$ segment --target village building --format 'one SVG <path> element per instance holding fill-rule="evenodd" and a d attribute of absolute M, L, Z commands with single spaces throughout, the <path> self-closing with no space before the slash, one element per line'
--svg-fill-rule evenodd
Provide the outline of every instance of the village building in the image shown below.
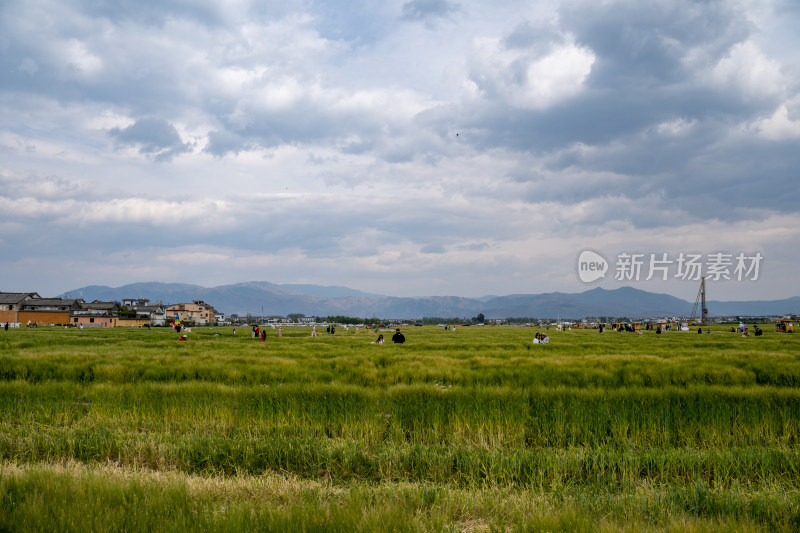
<path fill-rule="evenodd" d="M 125 327 L 138 328 L 147 327 L 151 324 L 149 318 L 144 317 L 122 316 L 118 316 L 112 318 L 112 327 L 119 327 L 117 328 Z"/>
<path fill-rule="evenodd" d="M 26 299 L 41 298 L 36 292 L 24 293 L 12 293 L 0 292 L 0 324 L 5 325 L 6 323 L 13 324 L 19 323 L 18 314 L 22 304 Z"/>
<path fill-rule="evenodd" d="M 96 300 L 92 302 L 86 302 L 82 303 L 81 308 L 73 313 L 75 315 L 95 315 L 93 316 L 109 315 L 109 316 L 118 314 L 120 310 L 120 305 L 116 302 L 110 301 L 108 302 Z"/>
<path fill-rule="evenodd" d="M 120 309 L 119 305 L 115 302 L 107 302 L 96 300 L 92 302 L 84 302 L 79 309 L 72 311 L 70 318 L 70 324 L 77 327 L 114 327 L 116 319 Z"/>
<path fill-rule="evenodd" d="M 144 319 L 146 318 L 150 326 L 162 326 L 166 324 L 167 314 L 167 307 L 160 302 L 154 303 L 148 299 L 140 298 L 134 299 L 123 299 L 123 307 L 135 311 L 137 318 Z"/>
<path fill-rule="evenodd" d="M 123 303 L 99 301 L 86 302 L 82 299 L 43 298 L 35 292 L 25 293 L 0 292 L 0 328 L 7 323 L 13 327 L 20 324 L 31 325 L 51 325 L 82 327 L 141 327 L 165 325 L 168 320 L 178 320 L 190 325 L 203 325 L 223 323 L 225 319 L 224 314 L 216 312 L 212 306 L 200 300 L 189 303 L 167 306 L 144 299 L 125 299 Z"/>
<path fill-rule="evenodd" d="M 216 310 L 210 305 L 201 300 L 196 300 L 191 303 L 183 303 L 171 305 L 167 308 L 167 320 L 179 320 L 181 323 L 193 325 L 207 325 L 216 323 Z"/>
<path fill-rule="evenodd" d="M 28 298 L 20 302 L 17 314 L 17 322 L 28 324 L 47 325 L 45 324 L 62 325 L 66 325 L 70 324 L 70 318 L 73 312 L 80 310 L 84 301 L 80 299 L 40 298 Z"/>
<path fill-rule="evenodd" d="M 167 312 L 167 306 L 159 304 L 143 306 L 135 308 L 137 317 L 147 319 L 150 325 L 155 326 L 163 326 L 166 324 Z"/>
<path fill-rule="evenodd" d="M 114 327 L 114 321 L 115 317 L 107 316 L 74 315 L 70 319 L 70 324 L 77 327 Z"/>

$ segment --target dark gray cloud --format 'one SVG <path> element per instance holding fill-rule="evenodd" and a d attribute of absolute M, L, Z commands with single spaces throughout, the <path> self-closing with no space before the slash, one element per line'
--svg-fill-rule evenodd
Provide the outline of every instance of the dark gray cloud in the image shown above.
<path fill-rule="evenodd" d="M 80 11 L 90 16 L 108 20 L 116 24 L 133 24 L 145 26 L 162 28 L 172 20 L 178 19 L 187 19 L 209 27 L 217 27 L 225 23 L 224 6 L 210 2 L 185 2 L 178 0 L 116 0 L 112 2 L 98 2 L 90 0 L 78 1 Z"/>
<path fill-rule="evenodd" d="M 140 153 L 159 161 L 168 161 L 178 154 L 187 152 L 191 149 L 188 143 L 183 143 L 178 132 L 175 127 L 162 119 L 154 118 L 142 118 L 126 128 L 114 128 L 109 131 L 109 135 L 114 139 L 116 144 L 121 147 L 130 146 L 137 148 Z"/>
<path fill-rule="evenodd" d="M 253 143 L 239 135 L 223 129 L 224 130 L 215 130 L 210 132 L 208 138 L 208 142 L 205 147 L 204 151 L 218 157 L 222 157 L 231 154 L 237 154 L 253 147 Z"/>
<path fill-rule="evenodd" d="M 532 49 L 538 51 L 549 48 L 552 44 L 563 42 L 563 38 L 552 25 L 546 25 L 542 24 L 536 25 L 527 20 L 520 23 L 504 38 L 503 43 L 506 48 L 513 49 Z"/>
<path fill-rule="evenodd" d="M 559 13 L 565 31 L 594 54 L 594 63 L 582 90 L 572 98 L 540 109 L 522 109 L 503 95 L 512 82 L 524 86 L 527 67 L 566 42 L 564 36 L 543 25 L 541 29 L 526 21 L 519 24 L 498 44 L 497 55 L 505 49 L 521 54 L 510 64 L 508 81 L 498 83 L 482 65 L 476 65 L 470 76 L 483 91 L 483 99 L 460 108 L 450 106 L 429 112 L 421 120 L 433 126 L 452 116 L 459 116 L 460 140 L 479 149 L 505 149 L 535 155 L 549 173 L 583 176 L 584 184 L 563 186 L 536 187 L 530 198 L 571 204 L 614 193 L 649 203 L 658 211 L 675 204 L 691 206 L 691 217 L 731 220 L 742 216 L 744 209 L 761 209 L 794 212 L 798 194 L 789 192 L 779 199 L 765 189 L 746 191 L 766 174 L 774 185 L 790 191 L 796 157 L 789 146 L 795 141 L 739 140 L 731 132 L 738 126 L 771 114 L 786 95 L 777 90 L 753 91 L 736 85 L 736 80 L 712 81 L 714 70 L 739 52 L 753 30 L 743 13 L 722 2 L 662 2 L 647 4 L 579 2 L 568 2 Z M 541 169 L 517 169 L 508 175 L 516 182 L 541 183 Z M 638 227 L 648 227 L 655 222 L 636 216 Z"/>
<path fill-rule="evenodd" d="M 461 9 L 459 5 L 445 0 L 412 0 L 402 5 L 402 14 L 401 19 L 409 21 L 425 21 L 435 19 L 447 18 L 459 12 Z"/>
<path fill-rule="evenodd" d="M 420 251 L 426 254 L 441 254 L 447 252 L 442 244 L 429 244 L 422 247 Z"/>
<path fill-rule="evenodd" d="M 591 86 L 617 90 L 627 85 L 641 90 L 683 82 L 694 74 L 692 68 L 710 68 L 736 44 L 746 39 L 752 30 L 743 13 L 725 1 L 695 2 L 690 0 L 644 3 L 620 2 L 605 4 L 583 0 L 566 3 L 561 13 L 565 29 L 575 34 L 577 41 L 590 47 L 599 56 L 592 73 Z M 687 65 L 685 60 L 689 52 L 693 52 L 695 65 Z"/>

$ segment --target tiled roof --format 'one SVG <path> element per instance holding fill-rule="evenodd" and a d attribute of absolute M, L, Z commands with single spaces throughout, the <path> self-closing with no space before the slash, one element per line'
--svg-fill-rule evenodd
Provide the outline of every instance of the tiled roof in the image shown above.
<path fill-rule="evenodd" d="M 63 308 L 66 307 L 74 307 L 78 306 L 79 300 L 73 299 L 47 298 L 32 298 L 22 302 L 22 307 L 26 308 L 49 307 Z"/>
<path fill-rule="evenodd" d="M 17 304 L 26 298 L 32 297 L 33 298 L 38 298 L 38 293 L 12 293 L 0 292 L 0 304 Z"/>
<path fill-rule="evenodd" d="M 90 303 L 84 303 L 80 306 L 85 309 L 93 309 L 97 310 L 106 309 L 114 309 L 118 308 L 118 304 L 115 302 L 104 302 L 96 300 Z"/>

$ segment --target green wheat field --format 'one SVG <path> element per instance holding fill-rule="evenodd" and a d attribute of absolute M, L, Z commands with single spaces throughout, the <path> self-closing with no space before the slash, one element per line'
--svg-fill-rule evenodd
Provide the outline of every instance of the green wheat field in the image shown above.
<path fill-rule="evenodd" d="M 0 332 L 0 531 L 799 531 L 800 520 L 800 334 L 779 334 L 767 323 L 764 336 L 744 338 L 721 324 L 709 335 L 690 332 L 599 333 L 595 330 L 549 331 L 550 345 L 531 344 L 538 327 L 460 327 L 451 332 L 434 327 L 405 327 L 406 345 L 372 345 L 379 332 L 338 328 L 335 336 L 310 337 L 310 328 L 284 328 L 282 339 L 270 328 L 265 344 L 250 337 L 249 328 L 195 328 L 184 343 L 170 329 L 20 329 Z"/>

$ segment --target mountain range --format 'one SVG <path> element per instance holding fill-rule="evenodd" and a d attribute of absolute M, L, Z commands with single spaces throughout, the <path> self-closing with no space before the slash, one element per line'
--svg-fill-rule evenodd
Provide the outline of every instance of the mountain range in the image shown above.
<path fill-rule="evenodd" d="M 369 318 L 419 319 L 425 317 L 456 318 L 470 318 L 482 313 L 487 319 L 517 317 L 558 318 L 611 317 L 640 317 L 689 316 L 695 304 L 669 295 L 648 292 L 630 287 L 607 290 L 600 287 L 578 293 L 564 293 L 560 292 L 467 298 L 453 296 L 393 297 L 363 292 L 345 287 L 302 284 L 273 284 L 262 280 L 208 288 L 190 284 L 150 282 L 130 284 L 121 287 L 89 286 L 67 292 L 60 296 L 87 300 L 119 301 L 132 298 L 144 298 L 169 304 L 202 300 L 228 315 L 285 316 L 291 313 L 301 313 L 308 316 L 347 316 Z M 706 302 L 711 316 L 755 316 L 800 313 L 800 296 L 780 300 L 758 301 Z"/>

